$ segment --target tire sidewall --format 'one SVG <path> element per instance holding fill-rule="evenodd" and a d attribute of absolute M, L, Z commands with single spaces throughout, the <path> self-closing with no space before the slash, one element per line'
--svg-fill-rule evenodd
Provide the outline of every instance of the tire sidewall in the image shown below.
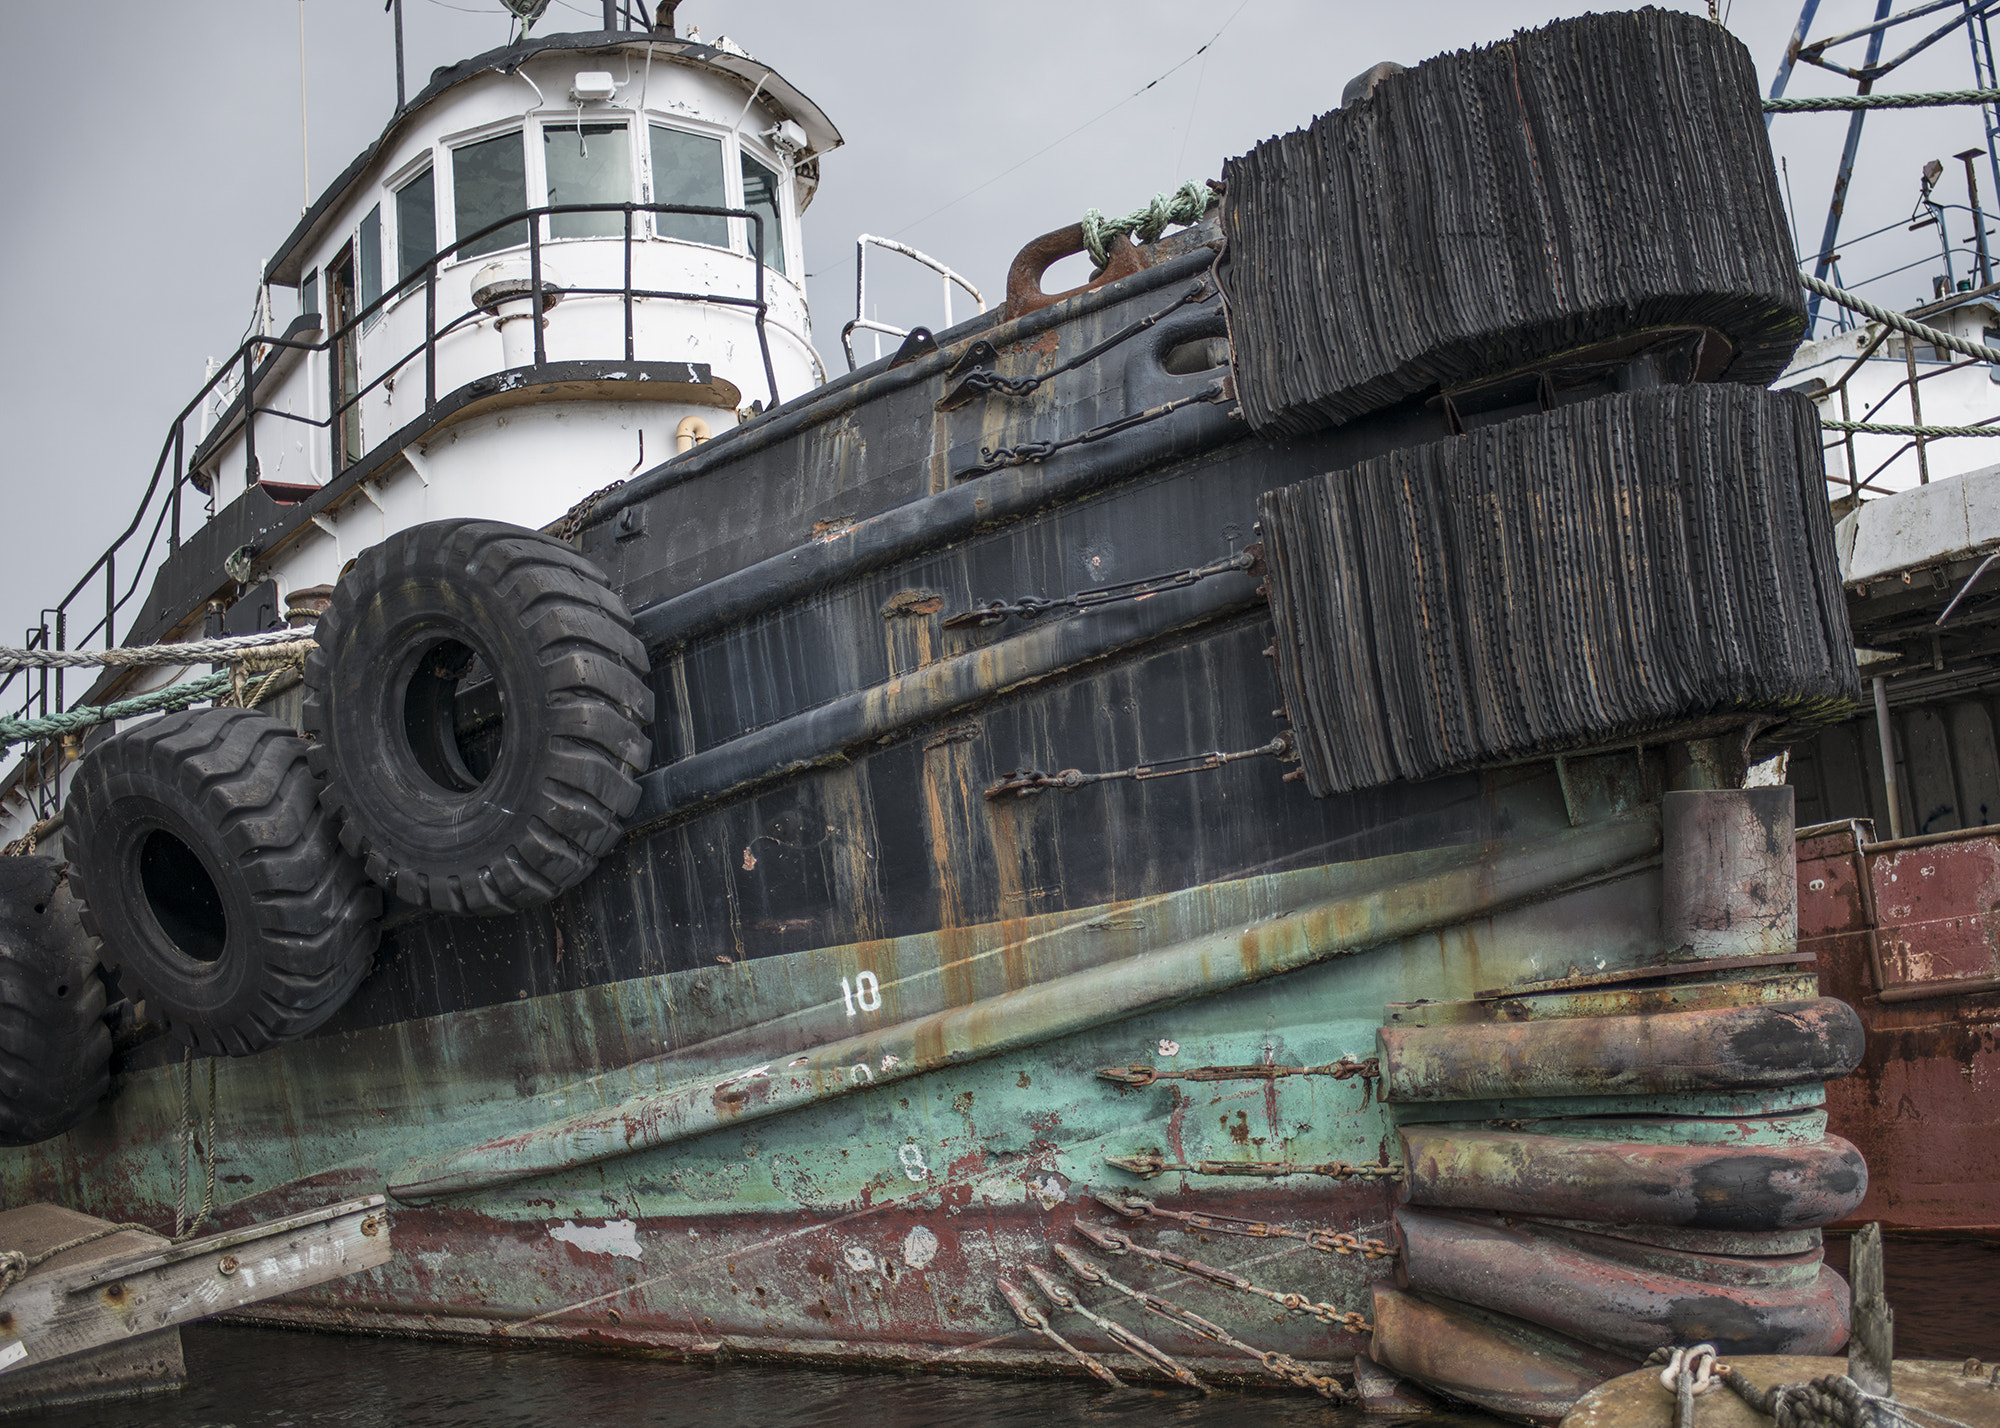
<path fill-rule="evenodd" d="M 134 787 L 136 780 L 111 778 L 88 800 L 97 835 L 76 855 L 85 888 L 91 889 L 90 905 L 113 968 L 153 994 L 173 997 L 173 1020 L 233 1021 L 246 1000 L 255 997 L 262 929 L 255 894 L 232 851 L 191 800 L 177 789 Z M 182 951 L 155 915 L 142 879 L 140 852 L 154 831 L 165 831 L 189 848 L 213 884 L 222 905 L 226 933 L 220 955 L 206 963 Z"/>
<path fill-rule="evenodd" d="M 324 649 L 336 670 L 355 672 L 328 684 L 321 736 L 330 754 L 328 774 L 350 792 L 349 818 L 358 817 L 373 831 L 371 846 L 396 866 L 422 862 L 431 843 L 424 833 L 482 841 L 508 838 L 535 794 L 540 779 L 534 755 L 548 740 L 545 702 L 528 675 L 535 658 L 523 629 L 497 599 L 466 599 L 438 577 L 400 581 L 393 600 L 375 600 L 339 626 L 334 643 Z M 499 755 L 487 777 L 470 790 L 451 791 L 424 771 L 404 730 L 408 690 L 421 662 L 446 639 L 477 651 L 494 678 L 503 720 Z"/>

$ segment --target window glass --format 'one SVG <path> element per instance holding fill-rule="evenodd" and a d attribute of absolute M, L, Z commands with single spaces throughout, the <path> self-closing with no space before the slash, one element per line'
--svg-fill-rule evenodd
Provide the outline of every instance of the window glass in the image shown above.
<path fill-rule="evenodd" d="M 623 203 L 632 200 L 629 130 L 622 124 L 547 125 L 543 127 L 545 167 L 549 205 L 576 203 Z M 623 214 L 609 212 L 550 215 L 550 234 L 554 237 L 620 236 L 623 232 Z"/>
<path fill-rule="evenodd" d="M 310 315 L 316 316 L 320 314 L 318 271 L 315 269 L 304 276 L 299 289 L 301 316 Z"/>
<path fill-rule="evenodd" d="M 357 278 L 359 307 L 365 310 L 382 295 L 382 253 L 381 208 L 378 203 L 361 222 L 357 238 Z"/>
<path fill-rule="evenodd" d="M 453 152 L 454 211 L 457 235 L 463 240 L 496 221 L 526 209 L 525 161 L 522 136 L 518 131 L 458 147 Z M 459 257 L 471 257 L 527 242 L 525 221 L 505 226 L 456 250 Z"/>
<path fill-rule="evenodd" d="M 395 192 L 397 275 L 399 282 L 424 266 L 436 251 L 436 236 L 433 171 L 427 169 Z"/>
<path fill-rule="evenodd" d="M 653 125 L 650 132 L 654 202 L 726 208 L 722 142 L 718 138 Z M 722 247 L 727 247 L 727 219 L 681 214 L 655 214 L 655 232 L 661 236 Z"/>
<path fill-rule="evenodd" d="M 778 204 L 778 174 L 744 153 L 741 160 L 744 195 L 743 207 L 763 219 L 764 262 L 781 273 L 785 273 L 784 242 Z M 757 242 L 756 224 L 746 225 L 748 241 L 753 245 Z"/>

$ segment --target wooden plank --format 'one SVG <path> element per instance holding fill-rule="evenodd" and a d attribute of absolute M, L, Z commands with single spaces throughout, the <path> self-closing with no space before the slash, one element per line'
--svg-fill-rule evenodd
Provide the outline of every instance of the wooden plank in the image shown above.
<path fill-rule="evenodd" d="M 387 1262 L 391 1252 L 384 1198 L 375 1195 L 174 1246 L 141 1245 L 137 1252 L 65 1266 L 63 1255 L 10 1290 L 0 1305 L 0 1359 L 12 1359 L 3 1369 L 46 1363 L 298 1290 Z"/>

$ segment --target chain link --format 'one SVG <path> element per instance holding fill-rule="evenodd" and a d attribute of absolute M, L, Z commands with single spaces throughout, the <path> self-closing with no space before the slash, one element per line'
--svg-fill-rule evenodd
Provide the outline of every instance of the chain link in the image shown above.
<path fill-rule="evenodd" d="M 1355 1078 L 1379 1079 L 1381 1074 L 1378 1058 L 1357 1061 L 1350 1056 L 1325 1065 L 1298 1067 L 1258 1064 L 1194 1067 L 1183 1069 L 1164 1068 L 1136 1063 L 1126 1067 L 1100 1067 L 1095 1073 L 1098 1077 L 1140 1089 L 1162 1080 L 1204 1082 L 1239 1079 L 1272 1080 L 1296 1076 L 1324 1076 L 1339 1080 Z"/>
<path fill-rule="evenodd" d="M 1014 771 L 983 791 L 985 799 L 996 800 L 1007 796 L 1028 797 L 1045 790 L 1072 790 L 1101 782 L 1121 780 L 1142 781 L 1212 770 L 1237 761 L 1266 756 L 1286 758 L 1292 751 L 1292 736 L 1286 731 L 1258 748 L 1226 752 L 1220 751 L 1149 763 L 1107 772 L 1086 773 L 1074 768 L 1051 774 L 1036 770 Z"/>
<path fill-rule="evenodd" d="M 1339 1255 L 1359 1255 L 1368 1259 L 1393 1259 L 1398 1251 L 1385 1241 L 1317 1227 L 1302 1231 L 1260 1221 L 1166 1209 L 1135 1193 L 1092 1192 L 1093 1198 L 1110 1211 L 1130 1220 L 1167 1219 L 1204 1232 L 1252 1238 L 1282 1238 L 1298 1240 L 1321 1252 Z"/>
<path fill-rule="evenodd" d="M 1169 1161 L 1158 1151 L 1145 1151 L 1126 1156 L 1106 1156 L 1106 1163 L 1142 1179 L 1151 1179 L 1168 1172 L 1215 1176 L 1270 1177 L 1311 1174 L 1342 1180 L 1354 1179 L 1400 1181 L 1405 1173 L 1401 1162 L 1384 1165 L 1358 1164 L 1341 1161 L 1310 1164 L 1281 1161 L 1224 1161 L 1204 1160 L 1195 1162 Z"/>
<path fill-rule="evenodd" d="M 1070 1273 L 1082 1282 L 1099 1285 L 1129 1299 L 1156 1314 L 1211 1341 L 1233 1349 L 1256 1360 L 1269 1373 L 1297 1387 L 1307 1388 L 1333 1401 L 1349 1401 L 1354 1397 L 1333 1378 L 1315 1374 L 1285 1354 L 1258 1349 L 1233 1335 L 1211 1321 L 1156 1294 L 1125 1285 L 1066 1245 L 1055 1245 L 1052 1252 Z"/>
<path fill-rule="evenodd" d="M 1244 550 L 1201 566 L 1052 598 L 1026 597 L 1011 602 L 995 601 L 980 604 L 943 620 L 942 627 L 987 626 L 1003 622 L 1009 615 L 1029 619 L 1050 611 L 1064 608 L 1085 609 L 1117 602 L 1142 599 L 1167 590 L 1185 588 L 1210 577 L 1234 571 L 1253 571 L 1259 563 L 1262 547 L 1253 545 Z"/>
<path fill-rule="evenodd" d="M 1372 1333 L 1372 1326 L 1359 1311 L 1345 1311 L 1297 1293 L 1271 1290 L 1237 1274 L 1158 1248 L 1139 1244 L 1123 1233 L 1078 1221 L 1074 1229 L 1099 1249 L 1113 1255 L 1132 1254 L 1226 1287 L 1263 1298 L 1293 1312 L 1310 1316 L 1325 1324 L 1358 1334 Z"/>

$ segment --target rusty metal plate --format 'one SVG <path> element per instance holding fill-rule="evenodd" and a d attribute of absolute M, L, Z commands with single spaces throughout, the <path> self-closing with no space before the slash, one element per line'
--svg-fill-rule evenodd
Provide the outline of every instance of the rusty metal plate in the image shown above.
<path fill-rule="evenodd" d="M 1869 879 L 1878 919 L 1878 987 L 1885 1000 L 1908 1000 L 2000 987 L 2000 841 L 1988 836 L 1868 855 Z"/>

